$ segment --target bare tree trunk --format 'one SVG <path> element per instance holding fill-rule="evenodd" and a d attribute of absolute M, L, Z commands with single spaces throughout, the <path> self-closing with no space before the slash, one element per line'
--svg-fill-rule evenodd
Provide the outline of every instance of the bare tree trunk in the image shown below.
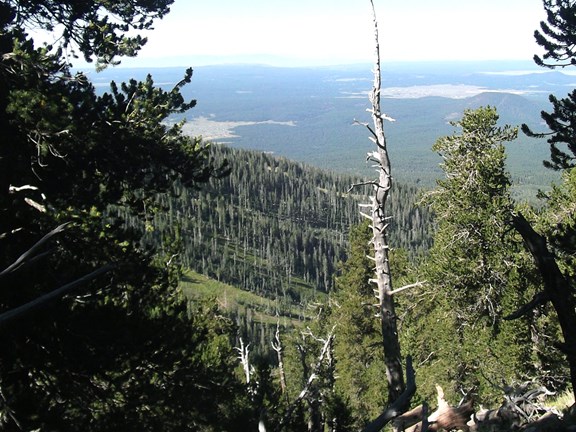
<path fill-rule="evenodd" d="M 553 253 L 549 249 L 545 237 L 536 232 L 522 214 L 513 215 L 512 223 L 515 229 L 522 237 L 527 248 L 532 255 L 543 281 L 544 290 L 534 296 L 533 300 L 506 319 L 515 319 L 527 313 L 537 306 L 550 301 L 556 311 L 564 339 L 564 343 L 556 343 L 557 347 L 567 356 L 573 393 L 576 397 L 576 311 L 572 288 L 560 270 Z"/>
<path fill-rule="evenodd" d="M 235 349 L 238 353 L 238 358 L 242 366 L 244 372 L 245 378 L 245 383 L 249 386 L 251 379 L 251 368 L 249 358 L 249 350 L 250 342 L 245 346 L 242 337 L 239 337 L 240 347 L 235 347 Z"/>
<path fill-rule="evenodd" d="M 277 354 L 279 374 L 280 376 L 280 382 L 281 390 L 283 395 L 287 395 L 286 388 L 286 379 L 283 360 L 283 355 L 282 353 L 283 349 L 280 338 L 280 327 L 278 321 L 275 334 L 275 340 L 271 343 L 273 349 Z"/>
<path fill-rule="evenodd" d="M 371 112 L 374 129 L 367 126 L 373 135 L 372 140 L 376 146 L 376 151 L 369 153 L 369 159 L 373 161 L 379 173 L 379 179 L 371 183 L 375 194 L 371 198 L 372 243 L 375 253 L 375 279 L 371 280 L 377 285 L 376 295 L 378 300 L 378 307 L 381 321 L 384 355 L 388 385 L 388 403 L 392 404 L 405 390 L 405 386 L 401 360 L 400 346 L 398 337 L 394 299 L 392 294 L 393 290 L 390 268 L 387 232 L 389 217 L 386 216 L 386 202 L 392 185 L 391 166 L 388 154 L 383 122 L 386 117 L 382 114 L 380 106 L 381 75 L 380 62 L 380 52 L 377 21 L 373 0 L 371 0 L 376 48 L 376 58 L 373 88 L 370 94 Z"/>
<path fill-rule="evenodd" d="M 372 108 L 368 110 L 371 114 L 373 125 L 363 124 L 371 133 L 371 138 L 377 149 L 368 153 L 368 160 L 372 161 L 378 172 L 378 179 L 360 184 L 372 186 L 374 192 L 370 204 L 361 206 L 370 208 L 370 214 L 360 213 L 371 221 L 372 236 L 371 243 L 374 249 L 374 257 L 369 257 L 375 263 L 375 277 L 369 281 L 378 287 L 374 290 L 377 300 L 378 315 L 381 321 L 382 341 L 388 388 L 388 406 L 381 414 L 364 428 L 363 432 L 379 432 L 386 424 L 409 408 L 411 399 L 416 389 L 414 373 L 410 356 L 407 360 L 406 369 L 408 385 L 404 381 L 395 307 L 394 294 L 409 288 L 421 285 L 425 282 L 418 282 L 399 289 L 395 291 L 393 288 L 389 257 L 389 249 L 387 234 L 390 217 L 385 214 L 388 195 L 392 186 L 391 167 L 384 130 L 384 120 L 395 121 L 382 113 L 380 104 L 381 98 L 381 69 L 379 36 L 374 1 L 370 0 L 372 6 L 376 57 L 373 88 L 369 95 Z"/>

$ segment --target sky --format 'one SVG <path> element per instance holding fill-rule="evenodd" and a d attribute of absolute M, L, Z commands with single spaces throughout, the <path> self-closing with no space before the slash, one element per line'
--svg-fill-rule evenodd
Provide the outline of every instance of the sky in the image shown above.
<path fill-rule="evenodd" d="M 137 58 L 123 61 L 125 66 L 174 66 L 234 62 L 259 61 L 271 64 L 318 65 L 372 62 L 374 58 L 374 38 L 370 0 L 175 0 L 169 15 L 155 24 L 155 29 L 147 34 L 148 42 Z M 530 60 L 534 54 L 542 52 L 534 42 L 533 33 L 545 16 L 541 0 L 375 0 L 380 38 L 382 61 L 505 60 Z"/>

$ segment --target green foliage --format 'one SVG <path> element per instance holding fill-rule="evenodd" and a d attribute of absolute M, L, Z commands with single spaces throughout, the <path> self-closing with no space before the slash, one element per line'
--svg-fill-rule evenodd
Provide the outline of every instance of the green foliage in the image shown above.
<path fill-rule="evenodd" d="M 576 189 L 576 170 L 567 168 L 562 174 L 562 182 L 553 186 L 551 191 L 546 197 L 546 205 L 538 214 L 532 216 L 534 225 L 545 236 L 549 248 L 553 251 L 557 265 L 569 284 L 573 287 L 576 281 L 575 265 L 576 241 L 576 221 L 575 217 Z M 538 354 L 549 372 L 551 382 L 557 386 L 564 386 L 569 372 L 564 369 L 564 355 L 557 350 L 550 347 L 550 340 L 557 341 L 564 340 L 564 336 L 560 333 L 557 316 L 551 311 L 552 307 L 548 305 L 539 319 L 540 335 L 537 340 L 538 344 Z"/>
<path fill-rule="evenodd" d="M 379 321 L 375 316 L 376 309 L 372 306 L 376 301 L 373 291 L 374 286 L 368 282 L 373 276 L 373 264 L 367 257 L 371 252 L 369 241 L 371 237 L 371 231 L 367 223 L 353 227 L 350 234 L 350 250 L 346 262 L 342 264 L 341 274 L 336 280 L 336 288 L 331 298 L 330 320 L 336 327 L 335 351 L 336 363 L 336 390 L 354 413 L 356 430 L 360 428 L 379 414 L 386 403 L 387 390 L 381 331 Z"/>
<path fill-rule="evenodd" d="M 576 124 L 573 116 L 576 111 L 576 91 L 572 91 L 566 98 L 559 99 L 550 94 L 549 99 L 553 107 L 553 112 L 542 112 L 542 117 L 550 131 L 546 133 L 535 133 L 526 125 L 521 126 L 526 135 L 539 137 L 548 136 L 550 147 L 550 161 L 544 161 L 545 167 L 563 171 L 562 185 L 554 187 L 546 202 L 547 206 L 537 220 L 543 233 L 544 246 L 539 248 L 539 256 L 534 257 L 541 269 L 543 264 L 539 258 L 552 252 L 546 262 L 551 263 L 550 270 L 540 270 L 544 281 L 544 290 L 557 313 L 562 329 L 562 337 L 554 336 L 554 340 L 564 340 L 563 344 L 570 345 L 570 349 L 564 351 L 568 358 L 570 380 L 573 388 L 576 384 L 576 364 L 572 350 L 574 343 L 573 336 L 574 319 L 574 276 L 572 255 L 575 250 L 574 222 L 571 216 L 574 199 L 574 188 L 573 171 L 576 152 Z M 553 68 L 572 66 L 576 65 L 574 42 L 576 38 L 576 6 L 573 1 L 561 0 L 543 0 L 544 6 L 547 16 L 547 22 L 541 22 L 541 32 L 535 31 L 536 42 L 546 50 L 543 59 L 535 55 L 534 60 L 538 65 Z M 555 281 L 551 284 L 548 278 L 549 274 L 557 272 L 556 265 L 562 274 L 555 276 Z M 553 350 L 548 350 L 546 354 L 551 365 L 556 356 Z M 550 327 L 557 328 L 554 322 Z M 536 234 L 535 239 L 541 234 Z"/>
<path fill-rule="evenodd" d="M 285 328 L 299 326 L 314 317 L 310 310 L 303 310 L 297 305 L 291 305 L 287 309 L 282 308 L 283 304 L 270 299 L 212 279 L 198 273 L 187 271 L 183 276 L 180 286 L 183 292 L 188 298 L 197 299 L 215 298 L 221 309 L 227 312 L 232 316 L 244 317 L 249 316 L 250 320 L 269 325 L 275 325 L 280 319 L 280 324 Z M 268 340 L 265 345 L 270 345 Z"/>
<path fill-rule="evenodd" d="M 428 195 L 438 223 L 433 254 L 440 270 L 437 280 L 453 281 L 454 298 L 460 308 L 459 313 L 471 320 L 484 316 L 495 317 L 509 266 L 502 263 L 501 256 L 496 252 L 504 250 L 502 243 L 507 227 L 506 218 L 512 206 L 509 190 L 510 181 L 504 167 L 505 156 L 503 142 L 514 140 L 518 131 L 509 127 L 500 128 L 496 126 L 498 118 L 495 108 L 482 108 L 475 111 L 467 111 L 461 121 L 453 124 L 462 129 L 461 134 L 440 138 L 432 148 L 443 156 L 442 166 L 446 177 L 438 181 L 438 188 Z"/>
<path fill-rule="evenodd" d="M 544 166 L 556 170 L 562 170 L 571 168 L 575 166 L 574 162 L 576 150 L 576 121 L 574 114 L 576 107 L 576 91 L 572 91 L 567 97 L 560 99 L 553 95 L 548 96 L 554 110 L 550 113 L 543 111 L 541 115 L 548 128 L 552 132 L 540 133 L 533 132 L 526 124 L 522 125 L 522 131 L 529 136 L 540 138 L 544 137 L 548 137 L 547 141 L 550 146 L 550 161 L 544 161 Z"/>
<path fill-rule="evenodd" d="M 184 100 L 179 90 L 191 80 L 191 69 L 170 92 L 156 87 L 151 77 L 142 82 L 112 83 L 110 92 L 99 96 L 83 74 L 73 75 L 61 50 L 35 46 L 22 27 L 33 24 L 47 29 L 62 30 L 62 49 L 73 45 L 87 57 L 96 56 L 100 62 L 109 63 L 118 55 L 134 55 L 143 40 L 124 34 L 129 28 L 148 29 L 152 18 L 166 14 L 168 2 L 146 1 L 107 2 L 5 2 L 0 5 L 0 132 L 4 138 L 0 150 L 0 270 L 16 265 L 1 275 L 0 310 L 0 425 L 8 430 L 184 430 L 231 430 L 246 418 L 241 389 L 235 375 L 231 339 L 233 322 L 221 317 L 213 305 L 198 302 L 189 306 L 177 287 L 179 268 L 170 263 L 180 241 L 176 228 L 153 247 L 144 237 L 147 219 L 158 211 L 157 195 L 174 193 L 174 184 L 193 187 L 227 171 L 223 165 L 215 165 L 200 140 L 181 135 L 181 125 L 168 126 L 163 123 L 169 115 L 185 111 L 195 104 Z M 113 270 L 47 302 L 42 297 L 112 263 Z M 4 314 L 31 302 L 38 304 L 8 322 Z M 63 227 L 32 248 L 44 235 L 62 223 Z M 140 224 L 128 224 L 129 217 L 140 220 Z M 114 21 L 105 12 L 114 12 Z"/>
<path fill-rule="evenodd" d="M 535 55 L 534 60 L 537 65 L 550 68 L 560 68 L 576 65 L 576 53 L 573 46 L 576 41 L 576 4 L 570 0 L 543 0 L 547 21 L 540 23 L 541 31 L 536 30 L 534 35 L 537 43 L 546 51 L 542 57 Z M 550 146 L 550 161 L 544 161 L 544 166 L 556 170 L 562 170 L 574 167 L 574 162 L 576 151 L 576 122 L 574 115 L 576 104 L 576 91 L 572 91 L 567 97 L 559 99 L 553 95 L 548 96 L 554 110 L 550 112 L 542 111 L 541 116 L 550 132 L 541 133 L 533 132 L 527 124 L 522 124 L 522 131 L 529 136 L 538 138 L 549 137 L 547 141 Z"/>
<path fill-rule="evenodd" d="M 573 50 L 576 42 L 576 33 L 574 30 L 576 27 L 576 5 L 570 0 L 542 0 L 546 14 L 546 22 L 542 21 L 540 24 L 541 31 L 535 31 L 534 36 L 538 44 L 546 51 L 542 57 L 535 55 L 534 58 L 535 63 L 541 66 L 553 68 L 559 66 L 576 65 L 576 52 Z"/>
<path fill-rule="evenodd" d="M 306 425 L 312 430 L 323 430 L 332 428 L 334 424 L 339 424 L 338 429 L 349 430 L 351 418 L 349 409 L 335 389 L 335 370 L 334 329 L 328 320 L 329 310 L 323 305 L 318 305 L 315 318 L 306 329 L 300 329 L 287 335 L 285 363 L 286 369 L 287 392 L 286 396 L 288 404 L 284 412 L 293 414 L 286 418 L 287 429 L 296 431 L 305 429 Z"/>
<path fill-rule="evenodd" d="M 540 226 L 544 232 L 550 244 L 554 249 L 561 269 L 564 275 L 570 278 L 573 284 L 576 276 L 576 214 L 575 210 L 576 202 L 576 170 L 570 169 L 563 172 L 562 181 L 559 185 L 555 185 L 552 190 L 547 196 L 546 207 L 540 216 Z"/>
<path fill-rule="evenodd" d="M 171 233 L 173 221 L 179 221 L 185 253 L 181 260 L 184 265 L 211 277 L 277 301 L 280 309 L 288 309 L 295 303 L 304 307 L 332 289 L 338 262 L 344 258 L 347 246 L 347 232 L 350 225 L 357 222 L 359 218 L 357 203 L 366 199 L 362 193 L 354 194 L 345 192 L 359 179 L 350 176 L 328 172 L 266 154 L 229 148 L 215 145 L 211 150 L 215 163 L 226 160 L 234 161 L 229 177 L 212 181 L 200 191 L 183 190 L 181 195 L 171 199 L 167 196 L 160 196 L 159 205 L 169 210 L 154 215 L 152 222 L 154 230 L 149 236 L 151 242 L 160 241 L 164 232 Z M 430 217 L 428 211 L 412 206 L 418 197 L 416 188 L 399 184 L 390 197 L 390 209 L 396 216 L 391 229 L 391 238 L 394 243 L 410 251 L 412 259 L 429 247 L 428 224 Z"/>
<path fill-rule="evenodd" d="M 21 1 L 8 0 L 2 3 L 0 13 L 4 22 L 13 24 L 19 28 L 38 28 L 59 33 L 59 50 L 71 49 L 73 54 L 78 50 L 88 62 L 96 58 L 98 67 L 105 67 L 111 64 L 119 64 L 117 58 L 123 56 L 135 56 L 147 40 L 134 32 L 152 28 L 154 20 L 159 19 L 169 12 L 169 7 L 173 0 L 124 0 L 111 2 L 103 0 L 80 2 L 72 0 L 50 1 L 25 0 Z"/>
<path fill-rule="evenodd" d="M 445 178 L 438 181 L 438 187 L 426 197 L 437 217 L 437 228 L 432 249 L 421 272 L 428 283 L 425 291 L 411 297 L 415 304 L 403 327 L 406 351 L 414 355 L 421 395 L 431 397 L 434 392 L 433 386 L 436 381 L 443 386 L 449 398 L 458 399 L 462 393 L 473 395 L 484 401 L 493 401 L 500 396 L 499 379 L 507 382 L 526 378 L 535 372 L 538 362 L 534 364 L 531 351 L 530 327 L 526 321 L 504 321 L 503 317 L 524 303 L 534 291 L 534 276 L 520 241 L 509 231 L 508 220 L 513 204 L 509 190 L 510 182 L 504 167 L 505 156 L 503 143 L 516 138 L 516 130 L 507 126 L 497 127 L 498 116 L 494 108 L 487 107 L 465 112 L 462 120 L 454 124 L 461 132 L 438 140 L 433 148 L 442 155 Z"/>

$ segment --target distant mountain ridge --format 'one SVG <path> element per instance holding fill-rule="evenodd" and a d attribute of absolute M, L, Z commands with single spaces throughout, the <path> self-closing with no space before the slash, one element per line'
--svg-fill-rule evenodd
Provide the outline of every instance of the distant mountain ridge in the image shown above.
<path fill-rule="evenodd" d="M 465 109 L 473 109 L 482 106 L 492 106 L 496 108 L 500 114 L 500 118 L 504 122 L 513 124 L 524 123 L 538 124 L 540 121 L 540 112 L 542 109 L 540 105 L 534 101 L 519 95 L 508 93 L 484 92 L 466 99 Z"/>

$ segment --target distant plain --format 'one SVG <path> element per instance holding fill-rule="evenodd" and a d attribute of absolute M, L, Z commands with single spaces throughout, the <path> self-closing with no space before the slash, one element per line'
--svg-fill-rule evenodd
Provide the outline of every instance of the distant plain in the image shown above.
<path fill-rule="evenodd" d="M 192 82 L 183 89 L 184 97 L 197 99 L 197 106 L 184 115 L 187 121 L 185 133 L 240 148 L 253 149 L 272 153 L 333 171 L 372 176 L 370 168 L 365 162 L 365 155 L 371 148 L 368 129 L 353 122 L 370 123 L 368 93 L 372 85 L 372 66 L 368 64 L 307 68 L 294 68 L 236 64 L 232 65 L 206 66 L 195 68 Z M 385 124 L 394 177 L 402 181 L 430 188 L 441 173 L 439 166 L 441 158 L 430 149 L 437 138 L 457 132 L 448 122 L 460 119 L 465 109 L 489 105 L 498 108 L 502 124 L 519 125 L 526 122 L 533 130 L 544 131 L 539 111 L 549 109 L 548 94 L 563 96 L 576 86 L 576 76 L 554 71 L 545 71 L 527 62 L 429 63 L 383 64 L 382 83 L 382 110 L 395 121 Z M 513 177 L 515 192 L 519 199 L 532 199 L 538 189 L 548 187 L 558 176 L 542 166 L 542 160 L 548 157 L 548 146 L 545 141 L 529 138 L 520 133 L 516 141 L 508 145 L 508 168 Z M 113 68 L 97 74 L 89 74 L 98 89 L 105 90 L 109 80 L 124 81 L 130 78 L 143 79 L 147 73 L 151 73 L 156 83 L 168 89 L 181 79 L 185 68 L 159 68 L 147 69 Z"/>

